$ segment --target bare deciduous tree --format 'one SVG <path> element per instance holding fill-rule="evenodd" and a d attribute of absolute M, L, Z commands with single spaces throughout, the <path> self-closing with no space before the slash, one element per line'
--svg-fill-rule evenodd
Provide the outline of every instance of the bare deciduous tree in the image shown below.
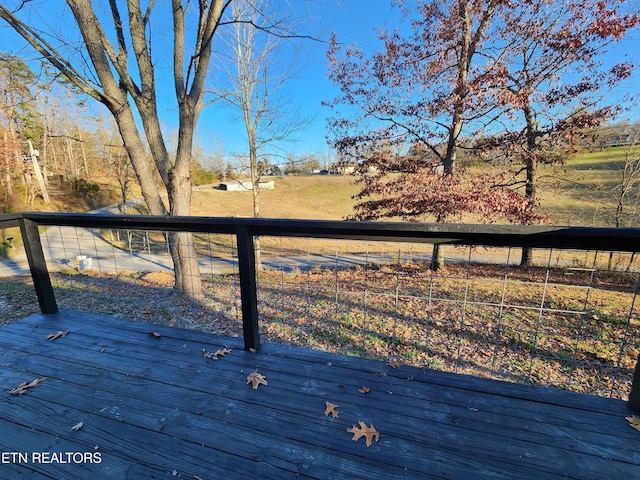
<path fill-rule="evenodd" d="M 67 0 L 64 15 L 72 14 L 77 32 L 68 27 L 64 33 L 41 30 L 44 26 L 30 24 L 30 9 L 37 7 L 29 2 L 15 2 L 13 10 L 6 2 L 0 6 L 0 17 L 18 33 L 56 69 L 85 94 L 103 104 L 113 115 L 150 212 L 155 215 L 189 215 L 191 199 L 190 165 L 194 131 L 203 103 L 204 87 L 209 68 L 213 39 L 230 0 L 204 0 L 196 3 L 177 0 L 160 4 L 150 0 L 144 7 L 139 0 L 110 1 L 108 13 L 91 0 Z M 169 243 L 176 276 L 176 288 L 195 298 L 201 295 L 202 286 L 191 233 L 171 233 Z M 178 139 L 175 155 L 171 154 L 161 128 L 159 117 L 157 70 L 162 63 L 155 53 L 172 59 L 173 89 L 178 111 Z M 162 186 L 168 197 L 168 209 L 162 202 L 162 192 L 156 181 L 157 176 L 162 179 Z M 166 36 L 158 32 L 171 31 L 171 43 L 164 42 Z"/>
<path fill-rule="evenodd" d="M 627 213 L 627 207 L 631 204 L 637 208 L 640 195 L 640 125 L 636 125 L 636 131 L 631 140 L 624 147 L 624 158 L 620 168 L 616 209 L 614 218 L 616 227 L 622 226 L 624 217 Z"/>
<path fill-rule="evenodd" d="M 304 128 L 308 123 L 299 113 L 291 108 L 291 100 L 285 95 L 284 86 L 293 76 L 294 60 L 283 59 L 279 54 L 280 43 L 290 30 L 291 22 L 287 19 L 277 18 L 278 13 L 273 9 L 268 9 L 268 0 L 236 0 L 231 8 L 235 22 L 232 33 L 225 38 L 231 60 L 226 66 L 226 77 L 220 82 L 227 87 L 215 89 L 216 94 L 238 110 L 242 119 L 246 135 L 248 155 L 248 168 L 251 176 L 253 214 L 256 218 L 260 216 L 260 178 L 269 171 L 263 167 L 270 153 L 266 149 L 281 148 L 281 143 L 291 138 L 294 133 Z M 259 239 L 255 238 L 256 266 L 261 267 Z M 284 35 L 271 35 L 269 32 L 275 25 Z"/>

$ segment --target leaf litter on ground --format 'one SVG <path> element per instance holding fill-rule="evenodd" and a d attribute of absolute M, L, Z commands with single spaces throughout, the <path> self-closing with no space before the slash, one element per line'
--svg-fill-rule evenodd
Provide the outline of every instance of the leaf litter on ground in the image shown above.
<path fill-rule="evenodd" d="M 629 417 L 625 417 L 625 418 L 629 423 L 630 426 L 636 430 L 640 431 L 640 417 L 633 415 L 635 416 Z"/>
<path fill-rule="evenodd" d="M 331 403 L 328 400 L 324 403 L 326 404 L 326 408 L 324 414 L 325 416 L 332 415 L 332 418 L 339 418 L 339 412 L 337 411 L 338 405 Z"/>
<path fill-rule="evenodd" d="M 359 421 L 359 428 L 355 425 L 345 431 L 353 434 L 352 440 L 356 441 L 363 437 L 365 437 L 367 447 L 371 446 L 373 439 L 378 443 L 380 434 L 371 423 L 368 427 L 364 421 Z"/>
<path fill-rule="evenodd" d="M 225 347 L 226 348 L 218 349 L 214 352 L 209 352 L 204 349 L 202 350 L 203 354 L 203 357 L 207 359 L 212 359 L 217 360 L 219 356 L 220 357 L 224 356 L 232 352 L 232 350 Z"/>

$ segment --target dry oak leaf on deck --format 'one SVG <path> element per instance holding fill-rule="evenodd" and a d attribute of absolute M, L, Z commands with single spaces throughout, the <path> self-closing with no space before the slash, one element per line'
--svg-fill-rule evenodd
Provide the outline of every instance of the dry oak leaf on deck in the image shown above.
<path fill-rule="evenodd" d="M 339 412 L 337 411 L 338 405 L 330 403 L 331 402 L 327 401 L 324 403 L 326 404 L 326 408 L 324 414 L 326 417 L 330 414 L 332 415 L 332 418 L 339 418 Z"/>
<path fill-rule="evenodd" d="M 401 360 L 396 357 L 392 357 L 388 362 L 388 366 L 392 367 L 393 368 L 397 368 L 405 364 L 405 362 Z"/>
<path fill-rule="evenodd" d="M 359 420 L 359 428 L 354 425 L 353 424 L 352 428 L 345 430 L 353 435 L 352 441 L 356 441 L 364 436 L 366 440 L 366 445 L 368 448 L 371 444 L 373 439 L 379 442 L 379 432 L 375 428 L 372 423 L 368 428 L 365 422 Z"/>
<path fill-rule="evenodd" d="M 251 383 L 253 389 L 258 389 L 258 388 L 260 384 L 264 385 L 268 385 L 266 378 L 261 374 L 259 374 L 257 368 L 256 370 L 247 376 L 247 384 Z"/>
<path fill-rule="evenodd" d="M 359 392 L 363 394 L 365 394 L 369 393 L 371 389 L 369 387 L 365 386 L 361 387 L 363 388 L 358 389 Z"/>
<path fill-rule="evenodd" d="M 55 339 L 61 338 L 69 334 L 71 332 L 67 331 L 59 331 L 54 334 L 51 334 L 47 335 L 46 339 L 50 341 L 57 340 Z"/>
<path fill-rule="evenodd" d="M 233 350 L 226 348 L 222 348 L 224 349 L 219 349 L 214 352 L 207 352 L 207 351 L 203 349 L 203 357 L 207 359 L 211 358 L 217 360 L 218 358 L 219 357 L 224 356 L 229 353 Z"/>
<path fill-rule="evenodd" d="M 629 423 L 631 427 L 639 431 L 640 431 L 640 417 L 634 416 L 630 417 L 625 417 L 625 418 Z"/>
<path fill-rule="evenodd" d="M 28 381 L 24 382 L 17 387 L 10 391 L 11 394 L 16 395 L 22 395 L 27 393 L 28 389 L 37 387 L 37 386 L 48 377 L 40 377 L 30 382 Z"/>

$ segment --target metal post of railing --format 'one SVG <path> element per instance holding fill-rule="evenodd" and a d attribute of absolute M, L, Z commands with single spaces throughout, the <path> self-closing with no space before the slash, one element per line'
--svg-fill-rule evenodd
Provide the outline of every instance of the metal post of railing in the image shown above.
<path fill-rule="evenodd" d="M 51 281 L 44 256 L 39 232 L 37 223 L 31 220 L 20 218 L 19 223 L 24 246 L 41 311 L 42 313 L 49 314 L 56 313 L 58 309 Z"/>
<path fill-rule="evenodd" d="M 631 390 L 628 401 L 629 408 L 638 413 L 640 413 L 640 354 L 636 365 L 633 378 Z"/>
<path fill-rule="evenodd" d="M 243 331 L 245 350 L 258 349 L 260 341 L 258 319 L 256 272 L 254 236 L 247 226 L 240 225 L 236 227 L 236 235 L 238 254 L 240 285 L 241 307 L 243 322 Z"/>

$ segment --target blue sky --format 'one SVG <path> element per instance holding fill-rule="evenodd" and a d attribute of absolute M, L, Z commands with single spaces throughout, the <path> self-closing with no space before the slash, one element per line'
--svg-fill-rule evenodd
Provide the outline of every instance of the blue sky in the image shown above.
<path fill-rule="evenodd" d="M 390 0 L 287 0 L 295 7 L 305 34 L 316 35 L 322 34 L 326 40 L 335 31 L 339 41 L 349 44 L 356 43 L 364 47 L 376 47 L 376 28 L 393 28 L 397 22 L 398 11 L 390 8 Z M 326 142 L 326 120 L 329 110 L 321 106 L 321 102 L 333 98 L 336 92 L 327 76 L 325 55 L 328 44 L 300 39 L 297 44 L 303 53 L 298 59 L 299 73 L 291 82 L 289 89 L 292 95 L 292 104 L 312 119 L 307 129 L 295 134 L 294 140 L 283 145 L 284 150 L 297 154 L 312 153 L 318 155 L 322 160 L 327 158 L 329 151 Z M 227 157 L 234 153 L 242 153 L 244 149 L 244 125 L 239 121 L 235 121 L 232 110 L 224 110 L 218 104 L 206 108 L 201 115 L 198 127 L 197 139 L 204 148 L 214 150 L 221 149 Z M 640 33 L 633 32 L 632 37 L 619 44 L 609 55 L 608 61 L 619 61 L 626 57 L 640 65 Z M 21 47 L 22 43 L 8 27 L 2 26 L 0 30 L 0 40 L 3 51 L 15 52 L 24 51 Z M 638 72 L 613 95 L 619 98 L 628 93 L 640 93 L 640 73 Z M 177 127 L 176 113 L 173 109 L 163 115 L 164 124 L 171 130 Z M 46 6 L 56 11 L 55 2 L 46 2 Z M 640 119 L 640 113 L 637 106 L 631 114 Z M 167 0 L 159 0 L 157 7 L 166 7 Z M 40 3 L 44 9 L 45 3 Z"/>
<path fill-rule="evenodd" d="M 290 80 L 288 88 L 293 94 L 293 103 L 299 106 L 304 116 L 312 117 L 309 127 L 293 136 L 292 141 L 284 143 L 283 148 L 296 154 L 312 153 L 325 158 L 329 151 L 326 140 L 326 117 L 329 113 L 329 109 L 321 106 L 322 102 L 331 100 L 337 91 L 327 77 L 326 58 L 327 43 L 305 40 L 296 40 L 296 44 L 303 52 L 297 56 L 298 71 L 295 77 Z M 301 25 L 308 29 L 304 34 L 319 35 L 326 41 L 334 31 L 339 41 L 348 44 L 357 43 L 362 46 L 375 45 L 377 36 L 375 29 L 385 26 L 392 18 L 397 17 L 397 12 L 391 9 L 389 0 L 312 0 L 305 2 L 294 0 L 298 7 Z M 243 124 L 239 121 L 234 122 L 232 111 L 223 111 L 215 106 L 203 112 L 200 124 L 201 137 L 206 137 L 205 131 L 214 132 L 208 139 L 221 143 L 228 154 L 244 148 Z M 209 123 L 216 123 L 218 127 L 209 131 L 207 127 Z"/>
<path fill-rule="evenodd" d="M 295 134 L 290 142 L 284 143 L 283 148 L 296 154 L 313 153 L 326 156 L 328 149 L 325 138 L 325 119 L 329 110 L 320 106 L 322 101 L 331 99 L 335 92 L 326 74 L 326 57 L 327 43 L 301 39 L 294 42 L 302 53 L 297 56 L 298 74 L 292 79 L 288 89 L 291 93 L 293 106 L 299 107 L 303 116 L 311 118 L 309 127 Z M 390 0 L 285 0 L 298 16 L 302 34 L 316 36 L 328 40 L 332 32 L 336 32 L 341 42 L 365 45 L 375 40 L 376 34 L 374 29 L 383 26 L 392 15 Z M 204 109 L 198 122 L 197 139 L 205 149 L 222 149 L 227 156 L 245 150 L 244 127 L 233 110 L 221 108 L 221 104 L 217 103 Z M 50 23 L 63 32 L 65 21 L 59 21 L 59 12 L 63 9 L 70 15 L 69 10 L 63 6 L 61 0 L 38 1 L 36 13 L 30 17 L 36 21 Z M 17 53 L 27 59 L 37 57 L 18 35 L 3 23 L 0 26 L 0 49 L 5 52 Z M 169 131 L 177 129 L 177 114 L 175 107 L 166 110 L 162 116 L 163 123 Z M 160 94 L 159 103 L 161 107 L 171 104 L 173 99 L 173 86 L 168 82 L 158 89 L 167 93 L 165 98 Z M 170 58 L 155 57 L 157 61 L 164 64 L 168 71 L 156 78 L 171 79 Z M 168 7 L 168 0 L 159 0 L 156 5 L 158 9 Z M 156 40 L 163 32 L 155 33 Z M 100 112 L 101 106 L 95 106 L 96 111 Z"/>

